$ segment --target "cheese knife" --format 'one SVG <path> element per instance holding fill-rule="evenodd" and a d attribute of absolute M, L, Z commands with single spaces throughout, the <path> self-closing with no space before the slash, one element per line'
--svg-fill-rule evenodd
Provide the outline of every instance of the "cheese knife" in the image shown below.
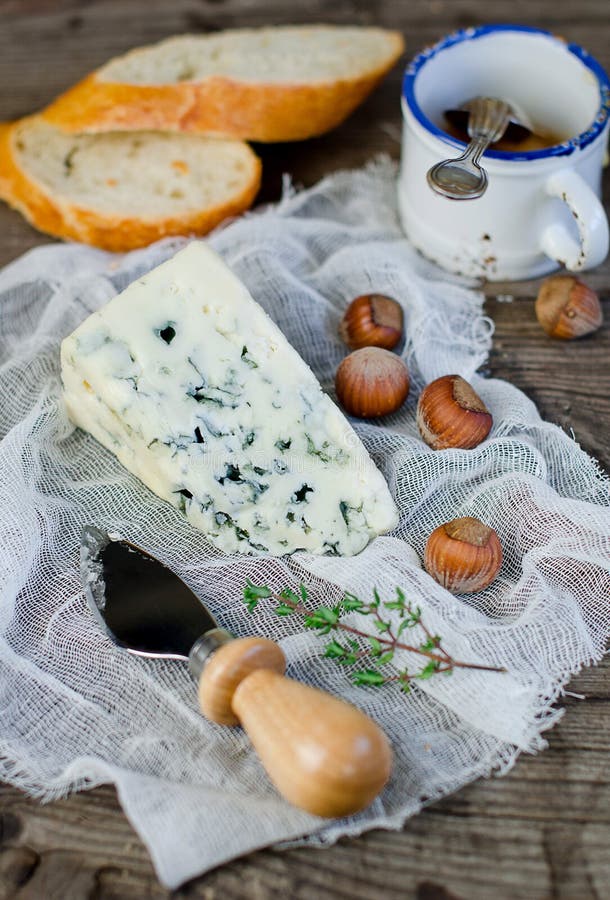
<path fill-rule="evenodd" d="M 173 571 L 138 546 L 89 525 L 83 531 L 81 545 L 81 577 L 90 610 L 117 646 L 132 654 L 147 657 L 188 661 L 190 671 L 198 686 L 199 707 L 206 718 L 223 725 L 242 725 L 274 785 L 292 804 L 321 817 L 340 817 L 359 812 L 375 799 L 389 778 L 393 756 L 386 735 L 372 720 L 354 706 L 323 691 L 285 677 L 286 660 L 278 643 L 256 636 L 236 638 L 218 625 L 204 604 Z"/>

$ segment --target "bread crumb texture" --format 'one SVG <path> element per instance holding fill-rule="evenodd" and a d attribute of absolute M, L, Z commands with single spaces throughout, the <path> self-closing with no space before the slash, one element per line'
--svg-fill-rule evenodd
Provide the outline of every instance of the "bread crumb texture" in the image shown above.
<path fill-rule="evenodd" d="M 113 60 L 98 70 L 97 76 L 102 81 L 141 85 L 201 81 L 214 75 L 249 83 L 307 85 L 345 79 L 359 78 L 364 72 L 381 67 L 402 48 L 402 41 L 397 34 L 383 29 L 318 25 L 278 27 L 257 29 L 240 29 L 201 36 L 181 36 L 170 38 L 152 46 L 137 49 Z"/>
<path fill-rule="evenodd" d="M 208 140 L 191 134 L 166 134 L 159 132 L 129 132 L 82 135 L 65 134 L 37 118 L 17 127 L 14 138 L 17 161 L 28 174 L 52 194 L 89 209 L 112 214 L 127 214 L 153 218 L 193 211 L 220 203 L 229 195 L 240 191 L 252 177 L 252 154 L 247 145 L 234 141 Z"/>

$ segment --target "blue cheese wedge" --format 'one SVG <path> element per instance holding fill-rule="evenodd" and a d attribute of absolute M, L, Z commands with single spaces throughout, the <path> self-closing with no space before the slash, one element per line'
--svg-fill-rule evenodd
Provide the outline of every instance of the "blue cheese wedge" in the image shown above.
<path fill-rule="evenodd" d="M 282 555 L 302 549 L 317 554 L 351 555 L 360 552 L 373 537 L 391 530 L 397 523 L 397 510 L 384 480 L 345 417 L 322 390 L 313 373 L 223 260 L 202 243 L 193 242 L 169 260 L 138 280 L 84 322 L 62 343 L 61 358 L 66 407 L 71 420 L 116 455 L 123 465 L 163 499 L 173 504 L 217 547 L 226 552 Z"/>

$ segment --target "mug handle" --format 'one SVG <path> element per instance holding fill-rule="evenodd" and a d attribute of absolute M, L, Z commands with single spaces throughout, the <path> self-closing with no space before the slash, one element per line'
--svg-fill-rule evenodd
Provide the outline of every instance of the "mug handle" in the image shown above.
<path fill-rule="evenodd" d="M 552 174 L 546 182 L 545 189 L 547 195 L 559 198 L 567 205 L 575 221 L 579 234 L 579 241 L 575 240 L 563 224 L 553 223 L 544 230 L 541 241 L 541 249 L 550 258 L 562 264 L 569 270 L 575 271 L 592 268 L 603 262 L 608 252 L 609 244 L 609 231 L 608 222 L 603 206 L 593 190 L 579 174 L 569 169 L 563 169 Z"/>

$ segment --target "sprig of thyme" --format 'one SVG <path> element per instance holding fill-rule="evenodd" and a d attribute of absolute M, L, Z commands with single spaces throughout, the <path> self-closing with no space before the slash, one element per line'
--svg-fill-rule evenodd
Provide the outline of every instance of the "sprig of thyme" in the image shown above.
<path fill-rule="evenodd" d="M 383 601 L 375 588 L 371 602 L 367 603 L 348 591 L 334 606 L 319 605 L 312 609 L 308 604 L 308 592 L 304 583 L 299 586 L 299 594 L 287 587 L 277 594 L 265 585 L 255 585 L 248 578 L 242 597 L 249 612 L 253 613 L 261 600 L 272 600 L 275 604 L 274 613 L 281 617 L 296 614 L 302 616 L 304 627 L 322 636 L 337 632 L 345 635 L 341 640 L 334 636 L 325 644 L 324 656 L 346 666 L 353 666 L 364 663 L 365 667 L 356 669 L 349 674 L 353 684 L 374 687 L 389 683 L 397 683 L 403 692 L 408 693 L 414 680 L 426 680 L 437 674 L 449 675 L 457 668 L 474 669 L 493 672 L 506 672 L 504 668 L 456 660 L 443 648 L 441 637 L 431 632 L 424 624 L 420 607 L 411 604 L 398 586 L 393 600 Z M 415 672 L 406 668 L 381 671 L 384 667 L 392 665 L 396 650 L 409 651 L 426 659 L 425 664 Z M 372 617 L 374 633 L 368 633 L 343 622 L 342 616 L 353 612 Z M 415 628 L 423 632 L 424 641 L 405 643 L 407 633 L 416 635 Z M 394 627 L 391 620 L 384 617 L 384 610 L 397 612 L 399 621 Z"/>

